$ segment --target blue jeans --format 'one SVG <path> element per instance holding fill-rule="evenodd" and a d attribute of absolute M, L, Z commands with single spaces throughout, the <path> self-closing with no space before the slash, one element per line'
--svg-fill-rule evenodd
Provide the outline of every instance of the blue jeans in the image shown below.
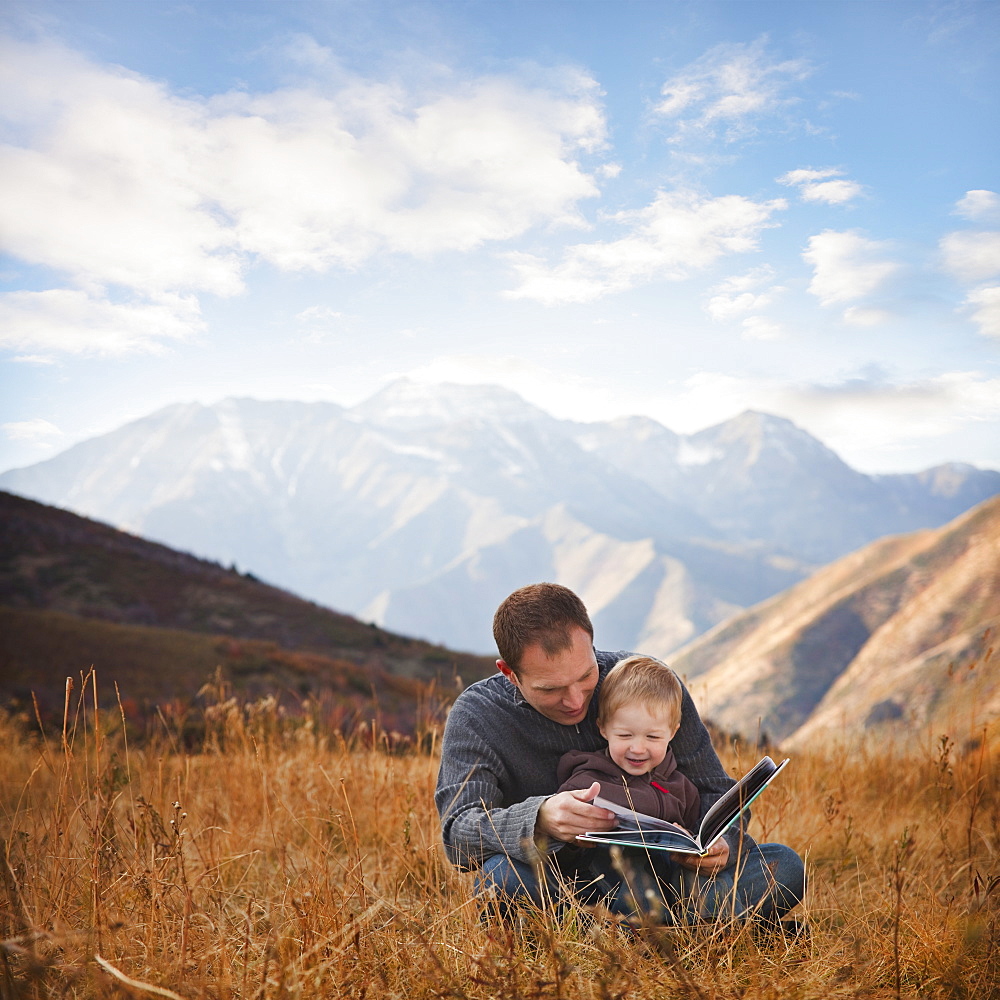
<path fill-rule="evenodd" d="M 489 856 L 476 878 L 476 895 L 493 894 L 502 915 L 508 915 L 519 906 L 564 903 L 568 892 L 584 904 L 602 904 L 619 916 L 651 916 L 664 924 L 672 924 L 731 919 L 778 920 L 802 900 L 806 886 L 803 861 L 794 851 L 782 844 L 762 844 L 743 851 L 734 864 L 709 877 L 672 862 L 665 852 L 625 848 L 617 866 L 603 847 L 563 849 L 546 858 L 537 868 L 501 855 Z"/>

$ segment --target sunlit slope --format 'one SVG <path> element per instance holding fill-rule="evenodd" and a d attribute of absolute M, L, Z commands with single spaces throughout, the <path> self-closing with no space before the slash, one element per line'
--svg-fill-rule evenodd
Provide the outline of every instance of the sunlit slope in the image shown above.
<path fill-rule="evenodd" d="M 974 738 L 979 727 L 1000 717 L 1000 680 L 993 644 L 1000 627 L 1000 499 L 992 499 L 940 529 L 882 539 L 832 564 L 786 592 L 748 610 L 681 651 L 671 663 L 690 680 L 704 714 L 726 729 L 752 735 L 760 731 L 789 745 L 867 731 L 914 732 L 940 726 L 952 736 Z"/>

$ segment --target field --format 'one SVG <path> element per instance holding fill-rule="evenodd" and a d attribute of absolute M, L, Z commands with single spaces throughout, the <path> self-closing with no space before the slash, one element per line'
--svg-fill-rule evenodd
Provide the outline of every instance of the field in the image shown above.
<path fill-rule="evenodd" d="M 285 716 L 271 698 L 242 704 L 222 692 L 204 716 L 198 745 L 180 740 L 165 717 L 158 733 L 132 743 L 118 711 L 93 711 L 93 680 L 73 696 L 63 724 L 41 736 L 23 719 L 0 719 L 0 937 L 0 997 L 310 997 L 601 998 L 795 998 L 880 997 L 987 998 L 1000 996 L 1000 771 L 997 753 L 974 733 L 928 733 L 923 747 L 898 752 L 886 747 L 796 756 L 783 777 L 757 802 L 751 831 L 760 840 L 782 840 L 806 855 L 810 885 L 804 910 L 812 933 L 791 943 L 758 940 L 744 928 L 626 930 L 583 912 L 543 913 L 512 926 L 480 919 L 469 876 L 452 870 L 443 859 L 433 804 L 438 729 L 429 723 L 412 742 L 391 738 L 370 727 L 346 734 L 327 731 L 307 711 Z M 727 767 L 738 774 L 756 760 L 756 750 L 729 745 L 720 750 Z"/>

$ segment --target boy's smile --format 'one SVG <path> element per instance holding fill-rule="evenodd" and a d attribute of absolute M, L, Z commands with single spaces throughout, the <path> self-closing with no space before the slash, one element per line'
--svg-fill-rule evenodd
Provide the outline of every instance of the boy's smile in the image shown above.
<path fill-rule="evenodd" d="M 608 743 L 608 752 L 615 764 L 627 774 L 637 776 L 650 773 L 664 761 L 670 741 L 677 729 L 670 711 L 665 708 L 651 708 L 643 704 L 621 705 L 599 729 Z"/>

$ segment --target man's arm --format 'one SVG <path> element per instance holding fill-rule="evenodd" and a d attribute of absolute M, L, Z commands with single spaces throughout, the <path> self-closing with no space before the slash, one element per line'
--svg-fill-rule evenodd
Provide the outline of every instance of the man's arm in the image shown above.
<path fill-rule="evenodd" d="M 537 855 L 533 843 L 538 812 L 546 796 L 536 796 L 504 807 L 500 786 L 503 767 L 493 750 L 468 734 L 460 734 L 449 716 L 442 745 L 442 754 L 435 799 L 441 820 L 443 841 L 449 860 L 458 867 L 468 869 L 479 867 L 486 858 L 495 854 L 505 854 L 514 859 L 532 863 Z"/>
<path fill-rule="evenodd" d="M 495 715 L 495 707 L 470 689 L 454 703 L 446 723 L 435 799 L 442 825 L 442 836 L 448 859 L 459 868 L 477 868 L 490 855 L 501 854 L 530 863 L 537 860 L 540 846 L 553 851 L 585 831 L 611 828 L 613 814 L 589 804 L 597 790 L 526 796 L 523 800 L 511 802 L 524 775 L 508 773 L 508 767 L 494 743 L 500 733 L 484 722 Z M 505 739 L 518 741 L 519 733 L 503 731 Z M 529 766 L 533 759 L 526 749 L 524 765 Z"/>
<path fill-rule="evenodd" d="M 442 825 L 442 836 L 448 858 L 456 866 L 467 869 L 479 867 L 488 856 L 504 853 L 515 860 L 533 862 L 537 856 L 533 842 L 538 811 L 546 796 L 535 795 L 516 802 L 505 801 L 517 783 L 498 751 L 499 730 L 491 725 L 497 714 L 489 694 L 470 688 L 458 698 L 449 713 L 442 741 L 441 759 L 435 799 Z M 508 738 L 517 739 L 516 733 Z"/>

